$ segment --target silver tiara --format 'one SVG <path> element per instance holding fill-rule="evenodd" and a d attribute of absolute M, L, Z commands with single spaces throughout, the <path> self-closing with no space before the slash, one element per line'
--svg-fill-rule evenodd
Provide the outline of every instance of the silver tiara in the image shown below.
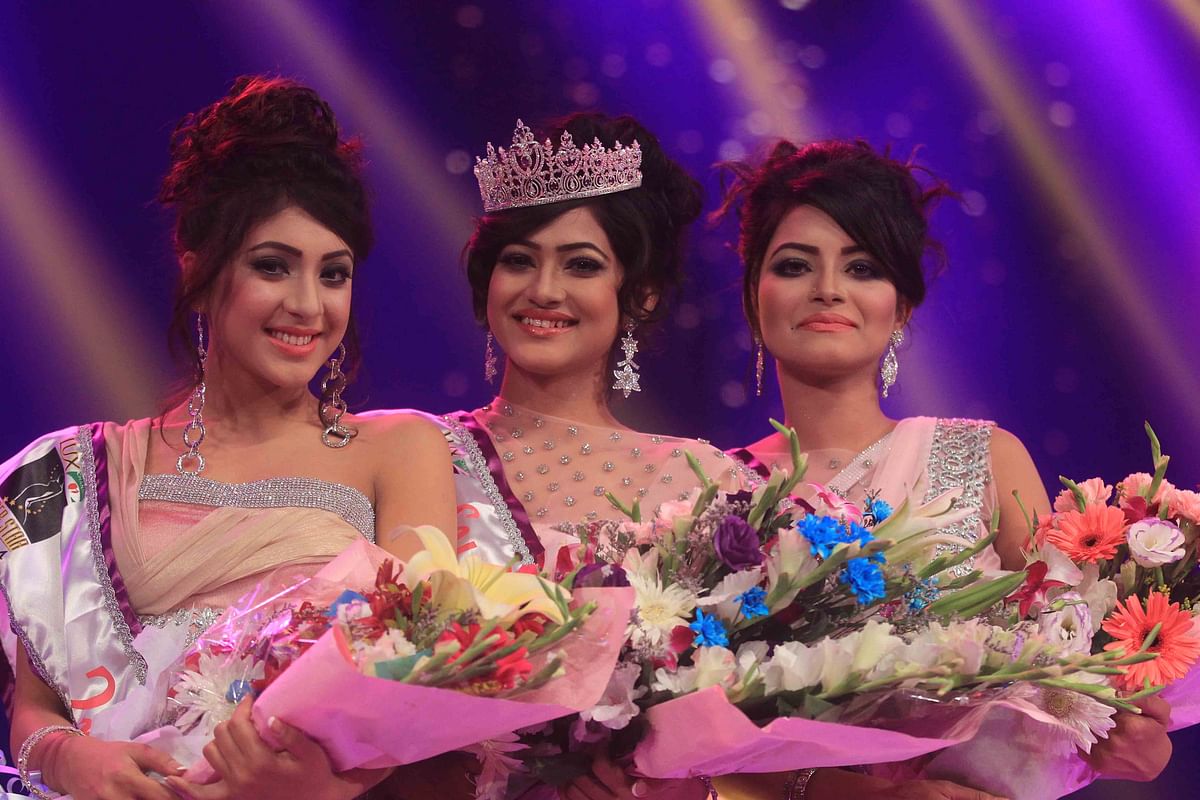
<path fill-rule="evenodd" d="M 568 132 L 563 131 L 557 153 L 548 139 L 538 144 L 532 131 L 518 119 L 511 147 L 495 149 L 491 143 L 487 143 L 487 158 L 477 158 L 474 172 L 479 185 L 485 213 L 511 208 L 539 205 L 618 192 L 641 186 L 642 181 L 640 144 L 635 140 L 628 148 L 618 142 L 609 150 L 597 139 L 579 149 Z"/>

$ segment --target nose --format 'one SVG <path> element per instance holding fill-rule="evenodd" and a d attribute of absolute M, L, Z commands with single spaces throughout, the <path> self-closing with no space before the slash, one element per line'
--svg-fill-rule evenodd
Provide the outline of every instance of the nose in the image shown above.
<path fill-rule="evenodd" d="M 845 302 L 844 291 L 842 287 L 840 271 L 833 268 L 823 267 L 817 270 L 812 288 L 811 300 L 826 304 L 835 304 Z"/>
<path fill-rule="evenodd" d="M 319 276 L 313 277 L 304 276 L 290 282 L 289 290 L 283 299 L 283 307 L 286 312 L 302 320 L 312 320 L 319 316 L 321 309 L 320 282 Z"/>
<path fill-rule="evenodd" d="M 554 264 L 542 264 L 537 270 L 532 282 L 529 286 L 527 296 L 532 303 L 542 307 L 550 307 L 560 304 L 565 298 L 565 290 L 562 283 L 560 272 Z"/>

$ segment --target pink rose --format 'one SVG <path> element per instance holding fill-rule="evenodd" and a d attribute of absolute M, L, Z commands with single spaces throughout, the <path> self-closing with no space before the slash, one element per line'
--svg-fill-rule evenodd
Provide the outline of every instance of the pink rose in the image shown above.
<path fill-rule="evenodd" d="M 1171 517 L 1184 519 L 1194 524 L 1200 524 L 1200 493 L 1189 490 L 1175 490 L 1169 502 L 1169 513 Z"/>
<path fill-rule="evenodd" d="M 1122 508 L 1128 502 L 1129 498 L 1140 495 L 1152 482 L 1153 476 L 1144 472 L 1138 472 L 1128 476 L 1118 485 Z M 1170 502 L 1170 498 L 1176 491 L 1174 485 L 1164 479 L 1161 483 L 1156 495 L 1150 500 L 1155 503 Z"/>
<path fill-rule="evenodd" d="M 1177 526 L 1170 522 L 1156 519 L 1145 519 L 1132 525 L 1127 534 L 1130 553 L 1134 561 L 1142 567 L 1153 568 L 1177 561 L 1184 556 L 1184 536 Z"/>
<path fill-rule="evenodd" d="M 1105 504 L 1112 497 L 1113 487 L 1104 483 L 1101 478 L 1092 478 L 1077 484 L 1084 497 L 1086 505 Z M 1056 498 L 1054 505 L 1055 511 L 1062 512 L 1073 510 L 1078 510 L 1074 495 L 1069 489 L 1063 489 Z"/>

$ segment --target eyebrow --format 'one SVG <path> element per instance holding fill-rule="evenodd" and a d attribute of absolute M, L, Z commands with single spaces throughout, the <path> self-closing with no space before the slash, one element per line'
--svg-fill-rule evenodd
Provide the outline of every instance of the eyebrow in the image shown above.
<path fill-rule="evenodd" d="M 584 241 L 560 245 L 555 248 L 556 252 L 560 253 L 564 253 L 582 249 L 592 250 L 606 260 L 609 258 L 600 247 L 590 242 Z M 541 245 L 529 240 L 514 240 L 512 244 L 539 251 L 543 249 Z"/>
<path fill-rule="evenodd" d="M 821 251 L 817 246 L 795 242 L 786 242 L 781 244 L 771 253 L 770 258 L 772 258 L 782 250 L 787 249 L 795 249 L 811 255 L 819 255 Z M 856 244 L 841 248 L 840 255 L 849 255 L 866 252 L 864 248 Z"/>
<path fill-rule="evenodd" d="M 262 249 L 277 249 L 296 257 L 301 257 L 303 254 L 301 250 L 292 246 L 276 241 L 266 241 L 249 248 L 248 252 L 253 252 Z M 353 254 L 347 249 L 341 249 L 324 254 L 321 259 L 323 261 L 345 256 L 353 259 Z"/>

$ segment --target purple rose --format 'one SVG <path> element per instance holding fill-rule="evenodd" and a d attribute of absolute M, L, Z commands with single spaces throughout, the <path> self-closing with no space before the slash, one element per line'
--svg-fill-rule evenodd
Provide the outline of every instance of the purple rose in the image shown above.
<path fill-rule="evenodd" d="M 758 534 L 745 520 L 735 515 L 727 515 L 719 525 L 713 537 L 713 544 L 717 556 L 726 566 L 735 571 L 743 570 L 761 564 L 764 559 Z"/>
<path fill-rule="evenodd" d="M 582 567 L 577 574 L 573 585 L 578 588 L 617 587 L 630 585 L 623 567 L 600 562 L 596 562 Z"/>

